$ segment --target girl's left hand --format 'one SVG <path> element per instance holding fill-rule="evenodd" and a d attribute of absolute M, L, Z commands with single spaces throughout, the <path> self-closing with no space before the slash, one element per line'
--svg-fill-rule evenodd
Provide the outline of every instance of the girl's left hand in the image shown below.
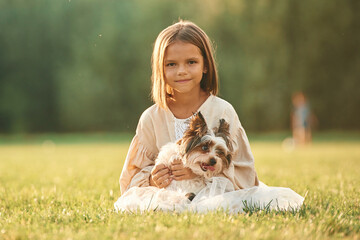
<path fill-rule="evenodd" d="M 181 160 L 177 159 L 175 159 L 171 165 L 170 169 L 173 176 L 173 179 L 179 181 L 183 180 L 192 179 L 196 177 L 196 173 L 195 175 L 190 168 L 184 167 L 184 166 Z"/>

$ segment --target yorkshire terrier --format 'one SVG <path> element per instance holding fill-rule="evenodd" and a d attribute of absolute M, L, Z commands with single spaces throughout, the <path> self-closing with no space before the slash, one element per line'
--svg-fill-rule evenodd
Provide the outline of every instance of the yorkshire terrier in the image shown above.
<path fill-rule="evenodd" d="M 229 167 L 231 160 L 233 149 L 229 131 L 229 125 L 224 119 L 220 119 L 218 128 L 209 129 L 201 112 L 198 112 L 191 120 L 189 127 L 185 132 L 183 137 L 175 143 L 168 143 L 162 147 L 155 162 L 155 165 L 163 164 L 169 168 L 170 168 L 172 162 L 176 159 L 182 160 L 184 167 L 188 167 L 198 176 L 193 179 L 179 181 L 173 180 L 171 184 L 165 189 L 181 192 L 191 201 L 202 188 L 206 186 L 206 181 L 209 181 L 211 178 L 220 174 Z"/>

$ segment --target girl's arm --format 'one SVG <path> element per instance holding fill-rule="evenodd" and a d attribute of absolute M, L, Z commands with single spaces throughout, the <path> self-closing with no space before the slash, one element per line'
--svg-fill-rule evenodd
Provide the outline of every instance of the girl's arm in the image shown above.
<path fill-rule="evenodd" d="M 159 150 L 156 143 L 162 136 L 163 128 L 155 130 L 158 124 L 159 126 L 159 121 L 154 119 L 154 117 L 159 117 L 159 110 L 153 106 L 145 111 L 141 116 L 136 130 L 136 134 L 131 143 L 120 178 L 120 189 L 122 193 L 135 186 L 140 187 L 155 186 L 161 188 L 166 187 L 171 183 L 170 174 L 170 170 L 161 165 L 154 167 L 156 158 Z"/>
<path fill-rule="evenodd" d="M 135 135 L 130 145 L 125 161 L 120 178 L 119 183 L 120 181 L 120 189 L 122 194 L 130 188 L 134 186 L 142 187 L 145 186 L 149 186 L 149 178 L 151 174 L 152 168 L 153 170 L 154 160 L 157 155 L 153 153 L 143 145 L 139 139 L 139 135 Z"/>
<path fill-rule="evenodd" d="M 155 155 L 150 153 L 148 149 L 144 148 L 139 141 L 137 136 L 135 136 L 130 146 L 129 150 L 123 169 L 120 179 L 120 187 L 122 194 L 128 189 L 135 186 L 140 187 L 154 186 L 160 188 L 165 188 L 171 183 L 172 179 L 170 175 L 170 170 L 166 166 L 161 164 L 154 167 L 154 159 L 153 161 Z M 148 164 L 148 166 L 144 166 Z"/>
<path fill-rule="evenodd" d="M 151 172 L 153 168 L 158 151 L 157 147 L 155 145 L 155 137 L 154 128 L 151 117 L 151 113 L 148 108 L 141 116 L 136 130 L 136 133 L 130 145 L 125 161 L 120 178 L 120 189 L 122 194 L 130 188 L 134 186 L 143 187 L 150 185 L 150 178 Z"/>

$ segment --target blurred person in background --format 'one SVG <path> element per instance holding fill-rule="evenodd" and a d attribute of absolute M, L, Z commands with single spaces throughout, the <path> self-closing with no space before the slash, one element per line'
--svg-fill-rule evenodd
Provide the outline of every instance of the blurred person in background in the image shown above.
<path fill-rule="evenodd" d="M 310 107 L 306 98 L 303 92 L 297 92 L 293 94 L 292 99 L 293 109 L 291 115 L 291 122 L 293 138 L 295 145 L 305 145 L 311 143 L 312 139 L 311 124 L 312 126 L 313 118 Z"/>

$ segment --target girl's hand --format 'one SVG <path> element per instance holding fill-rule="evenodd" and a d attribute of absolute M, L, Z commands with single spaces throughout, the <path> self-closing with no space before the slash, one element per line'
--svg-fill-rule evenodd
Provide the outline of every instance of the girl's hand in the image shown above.
<path fill-rule="evenodd" d="M 184 166 L 181 160 L 177 159 L 175 159 L 172 164 L 170 168 L 173 176 L 173 179 L 179 181 L 183 180 L 192 179 L 196 177 L 196 173 L 195 175 L 190 168 L 184 167 Z"/>
<path fill-rule="evenodd" d="M 172 179 L 170 176 L 170 170 L 163 164 L 159 164 L 161 165 L 157 165 L 152 169 L 150 177 L 150 186 L 155 186 L 159 188 L 165 188 L 171 183 Z"/>

